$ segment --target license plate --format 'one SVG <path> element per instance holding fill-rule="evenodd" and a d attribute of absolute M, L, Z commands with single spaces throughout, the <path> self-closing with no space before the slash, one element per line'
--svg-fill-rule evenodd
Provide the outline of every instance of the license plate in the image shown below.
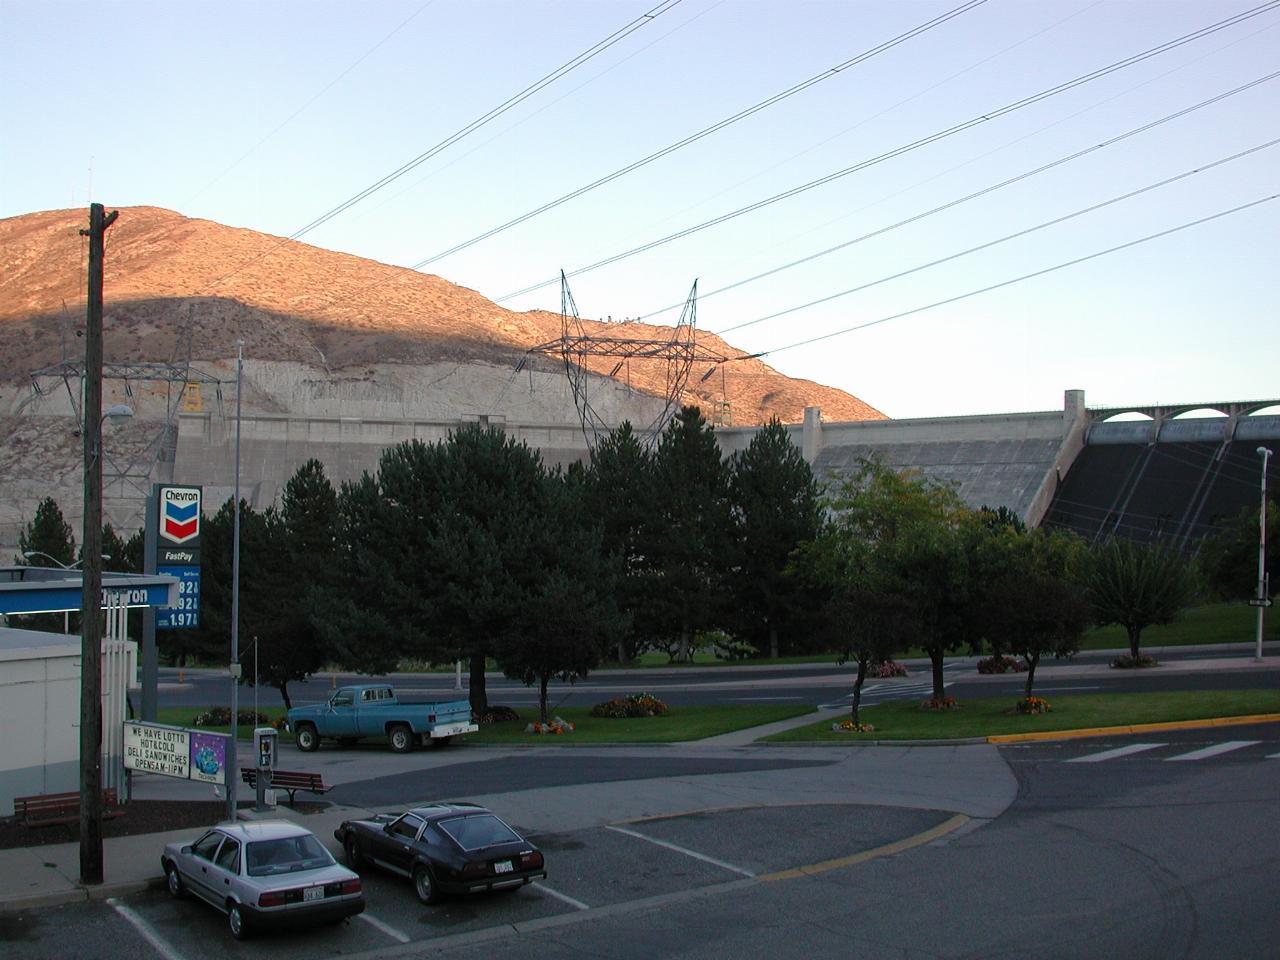
<path fill-rule="evenodd" d="M 503 862 L 495 862 L 494 867 L 495 873 L 499 874 L 513 872 L 514 870 L 513 862 L 505 861 Z"/>
<path fill-rule="evenodd" d="M 324 898 L 324 888 L 320 886 L 303 889 L 303 898 L 304 902 L 309 901 L 319 900 Z"/>

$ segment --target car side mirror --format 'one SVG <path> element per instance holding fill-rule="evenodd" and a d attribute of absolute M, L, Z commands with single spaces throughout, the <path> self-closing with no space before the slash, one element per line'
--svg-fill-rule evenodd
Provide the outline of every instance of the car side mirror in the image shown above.
<path fill-rule="evenodd" d="M 180 851 L 183 855 L 190 855 L 192 850 L 192 845 L 188 844 L 183 846 Z"/>
<path fill-rule="evenodd" d="M 384 832 L 389 834 L 393 832 L 394 822 L 389 822 L 383 825 Z"/>

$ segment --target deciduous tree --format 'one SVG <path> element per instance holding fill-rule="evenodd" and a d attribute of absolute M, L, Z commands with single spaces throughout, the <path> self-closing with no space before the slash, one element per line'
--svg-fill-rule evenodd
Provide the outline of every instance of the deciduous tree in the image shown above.
<path fill-rule="evenodd" d="M 1181 555 L 1163 546 L 1155 544 L 1143 545 L 1120 539 L 1115 539 L 1093 550 L 1088 579 L 1089 596 L 1096 622 L 1103 624 L 1115 623 L 1124 627 L 1128 637 L 1131 657 L 1137 662 L 1142 631 L 1149 626 L 1171 623 L 1195 600 L 1198 587 L 1198 578 L 1193 564 Z"/>

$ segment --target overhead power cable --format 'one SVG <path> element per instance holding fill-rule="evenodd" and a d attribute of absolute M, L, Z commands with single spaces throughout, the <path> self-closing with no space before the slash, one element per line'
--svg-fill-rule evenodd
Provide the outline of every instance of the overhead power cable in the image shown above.
<path fill-rule="evenodd" d="M 1197 226 L 1202 225 L 1247 210 L 1278 198 L 1280 194 L 1273 194 L 1121 244 L 1011 279 L 905 311 L 800 341 L 733 359 L 756 359 L 820 342 L 947 305 L 1077 265 Z"/>
<path fill-rule="evenodd" d="M 1040 166 L 938 206 L 820 251 L 700 294 L 700 302 L 718 294 L 730 291 L 816 260 L 946 211 L 1114 145 L 1267 82 L 1280 78 L 1279 70 L 1230 90 Z M 637 317 L 638 321 L 645 321 L 680 306 L 674 303 Z M 717 333 L 724 334 L 758 322 L 754 320 L 746 323 L 725 328 Z"/>
<path fill-rule="evenodd" d="M 417 270 L 483 241 L 630 173 L 787 99 L 852 67 L 926 32 L 987 2 L 987 0 L 969 0 L 959 6 L 887 41 L 881 43 L 812 77 L 645 157 L 472 238 L 422 260 L 410 268 Z"/>
<path fill-rule="evenodd" d="M 419 166 L 455 143 L 477 130 L 654 20 L 679 4 L 683 0 L 663 0 L 658 5 L 628 23 L 561 66 L 419 155 L 323 214 L 257 256 L 236 267 L 232 272 L 217 279 L 205 289 L 214 288 L 248 265 L 261 259 L 288 240 L 296 240 L 331 220 Z"/>
<path fill-rule="evenodd" d="M 620 261 L 790 198 L 957 134 L 1142 62 L 1274 9 L 1280 5 L 1280 0 L 1271 1 L 1131 56 L 1000 107 L 980 114 L 973 118 L 814 180 L 661 238 L 568 272 L 564 276 L 571 278 Z M 498 297 L 495 302 L 503 302 L 559 282 L 559 275 Z"/>
<path fill-rule="evenodd" d="M 716 331 L 719 336 L 829 302 L 967 256 L 1057 225 L 1180 181 L 1280 144 L 1280 137 L 1228 156 L 1109 199 L 978 245 L 812 301 Z"/>

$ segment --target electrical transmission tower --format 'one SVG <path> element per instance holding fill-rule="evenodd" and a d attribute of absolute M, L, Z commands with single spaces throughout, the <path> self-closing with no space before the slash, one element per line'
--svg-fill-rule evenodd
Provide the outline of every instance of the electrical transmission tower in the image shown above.
<path fill-rule="evenodd" d="M 589 448 L 594 450 L 600 433 L 606 433 L 618 424 L 609 425 L 592 404 L 590 397 L 591 376 L 614 378 L 633 360 L 653 361 L 664 366 L 665 380 L 661 411 L 643 431 L 645 443 L 653 445 L 679 407 L 695 362 L 712 365 L 701 380 L 706 380 L 720 366 L 733 358 L 707 350 L 698 344 L 696 338 L 697 280 L 693 284 L 676 326 L 669 339 L 650 339 L 606 336 L 586 333 L 566 278 L 561 271 L 561 337 L 533 347 L 527 353 L 561 358 Z M 614 359 L 615 363 L 607 374 L 593 373 L 588 364 L 588 358 Z"/>

